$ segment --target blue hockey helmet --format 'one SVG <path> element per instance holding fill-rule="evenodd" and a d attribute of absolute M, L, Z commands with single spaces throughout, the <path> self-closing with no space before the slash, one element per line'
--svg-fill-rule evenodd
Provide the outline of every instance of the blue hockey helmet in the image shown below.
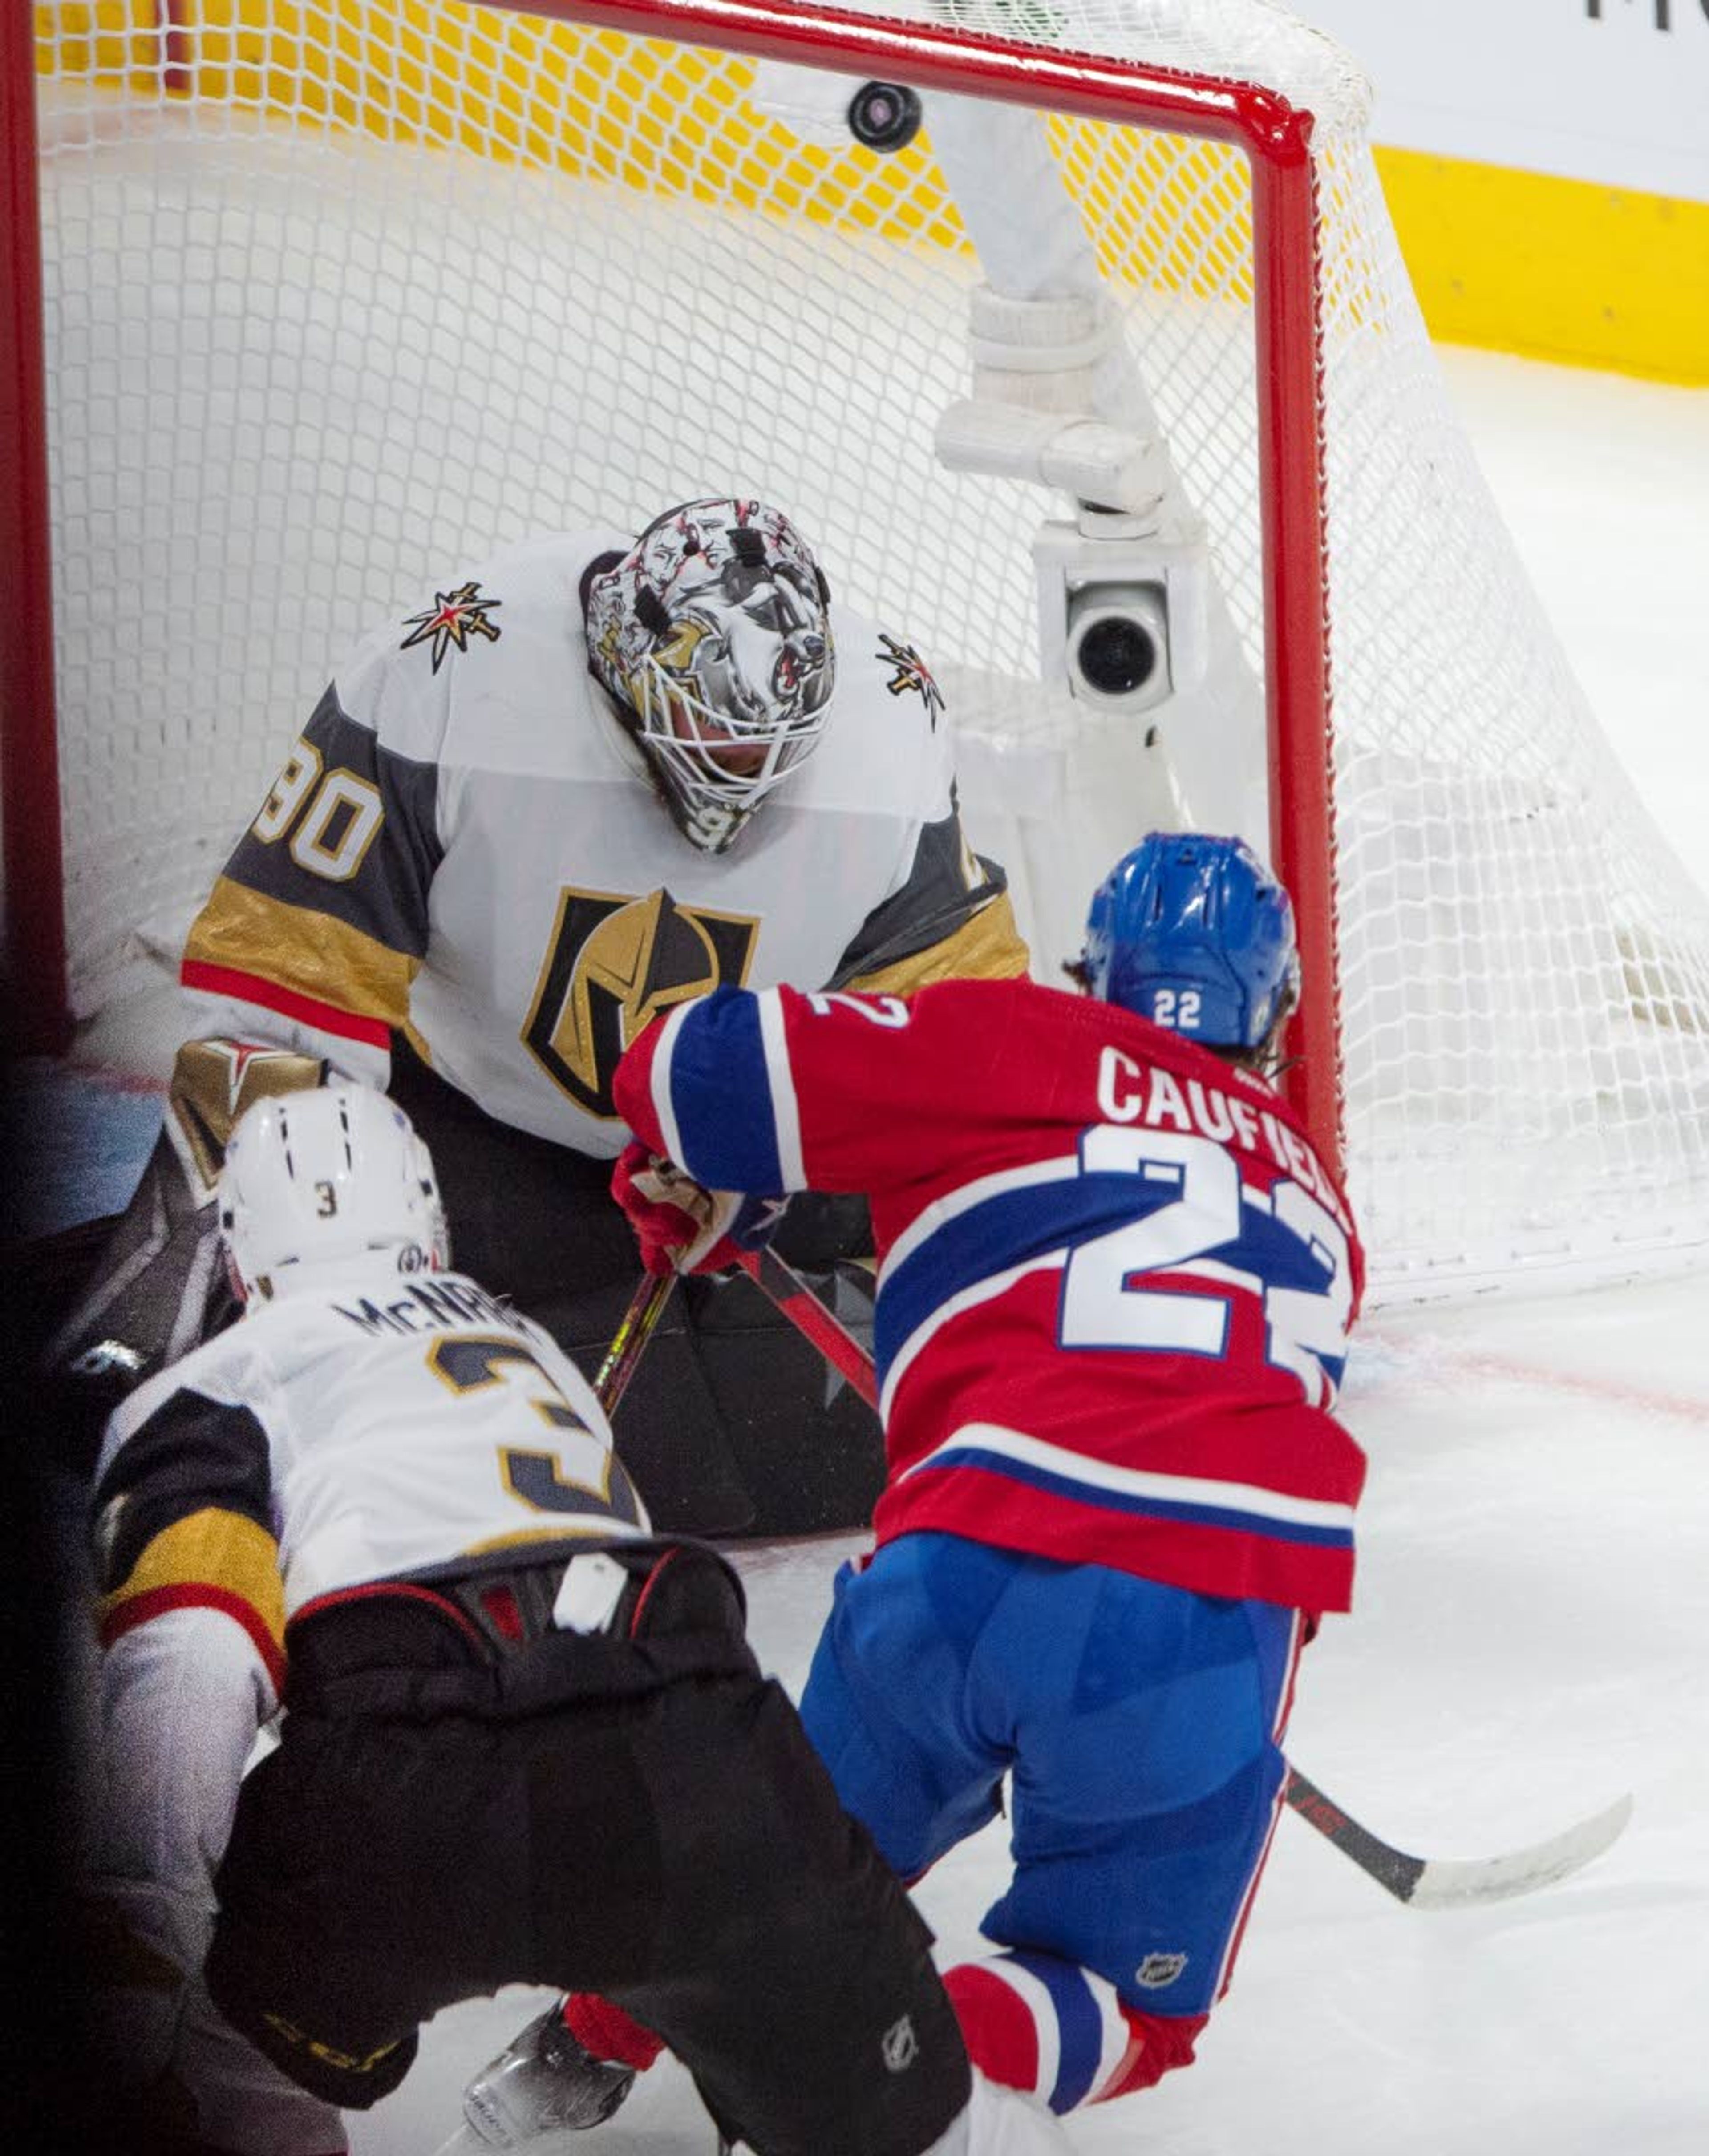
<path fill-rule="evenodd" d="M 1291 904 L 1285 890 L 1246 844 L 1237 838 L 1154 832 L 1119 860 L 1091 899 L 1079 975 L 1091 993 L 1209 1046 L 1250 1050 L 1260 1046 L 1298 993 L 1299 973 Z"/>

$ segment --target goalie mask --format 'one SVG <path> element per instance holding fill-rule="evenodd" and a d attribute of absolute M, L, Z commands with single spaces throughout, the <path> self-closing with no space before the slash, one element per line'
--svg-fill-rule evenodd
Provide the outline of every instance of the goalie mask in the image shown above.
<path fill-rule="evenodd" d="M 346 1267 L 386 1252 L 401 1275 L 442 1269 L 449 1259 L 446 1224 L 431 1158 L 406 1116 L 388 1098 L 368 1087 L 347 1083 L 263 1098 L 240 1116 L 228 1143 L 218 1188 L 218 1219 L 234 1287 L 243 1300 L 269 1299 L 316 1284 L 323 1267 Z"/>
<path fill-rule="evenodd" d="M 1291 905 L 1286 890 L 1244 841 L 1235 838 L 1152 833 L 1117 863 L 1093 896 L 1077 975 L 1091 993 L 1209 1046 L 1245 1051 L 1260 1049 L 1297 999 L 1300 976 Z"/>
<path fill-rule="evenodd" d="M 725 851 L 763 798 L 799 767 L 820 739 L 832 703 L 835 672 L 827 587 L 813 557 L 788 517 L 754 501 L 711 500 L 683 504 L 656 519 L 617 565 L 591 578 L 585 598 L 589 658 L 644 753 L 675 821 L 691 844 L 709 853 Z"/>

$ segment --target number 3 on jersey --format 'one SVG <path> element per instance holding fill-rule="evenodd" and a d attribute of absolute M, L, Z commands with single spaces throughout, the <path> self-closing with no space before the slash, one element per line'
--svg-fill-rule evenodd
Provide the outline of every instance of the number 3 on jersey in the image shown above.
<path fill-rule="evenodd" d="M 520 1386 L 536 1414 L 558 1434 L 555 1450 L 504 1446 L 498 1455 L 506 1489 L 532 1509 L 575 1513 L 611 1505 L 613 1457 L 568 1401 L 536 1358 L 521 1342 L 500 1335 L 449 1336 L 434 1342 L 427 1353 L 429 1368 L 456 1393 L 469 1393 L 504 1382 Z"/>
<path fill-rule="evenodd" d="M 1265 1360 L 1297 1377 L 1309 1405 L 1332 1404 L 1344 1361 L 1352 1285 L 1347 1235 L 1325 1208 L 1290 1178 L 1278 1179 L 1267 1195 L 1243 1186 L 1235 1158 L 1213 1139 L 1101 1124 L 1085 1132 L 1080 1147 L 1081 1173 L 1132 1175 L 1153 1201 L 1142 1217 L 1075 1246 L 1065 1269 L 1060 1335 L 1063 1346 L 1220 1357 L 1228 1353 L 1231 1293 L 1258 1294 L 1262 1299 L 1266 1330 Z M 1154 1284 L 1157 1274 L 1183 1275 L 1228 1289 L 1226 1295 Z"/>

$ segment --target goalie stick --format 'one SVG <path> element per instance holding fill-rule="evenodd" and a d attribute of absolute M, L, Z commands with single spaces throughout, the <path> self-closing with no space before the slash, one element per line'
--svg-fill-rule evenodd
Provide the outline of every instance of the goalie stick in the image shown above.
<path fill-rule="evenodd" d="M 1623 1831 L 1634 1806 L 1629 1794 L 1547 1840 L 1495 1856 L 1465 1860 L 1419 1857 L 1388 1844 L 1345 1811 L 1291 1764 L 1283 1793 L 1286 1804 L 1397 1900 L 1411 1908 L 1426 1910 L 1469 1907 L 1527 1893 L 1566 1877 L 1607 1850 Z M 742 1255 L 741 1267 L 776 1306 L 875 1409 L 879 1400 L 875 1370 L 866 1350 L 794 1269 L 768 1246 Z"/>

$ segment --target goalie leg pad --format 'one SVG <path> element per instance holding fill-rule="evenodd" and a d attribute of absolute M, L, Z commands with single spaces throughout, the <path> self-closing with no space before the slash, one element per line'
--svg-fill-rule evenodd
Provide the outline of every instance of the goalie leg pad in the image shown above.
<path fill-rule="evenodd" d="M 90 1276 L 49 1339 L 44 1362 L 80 1453 L 91 1449 L 106 1415 L 122 1397 L 153 1371 L 177 1359 L 226 1322 L 236 1308 L 220 1267 L 214 1193 L 231 1127 L 255 1099 L 323 1084 L 327 1065 L 307 1055 L 225 1040 L 187 1042 L 177 1055 L 162 1132 L 126 1210 L 114 1221 Z"/>

